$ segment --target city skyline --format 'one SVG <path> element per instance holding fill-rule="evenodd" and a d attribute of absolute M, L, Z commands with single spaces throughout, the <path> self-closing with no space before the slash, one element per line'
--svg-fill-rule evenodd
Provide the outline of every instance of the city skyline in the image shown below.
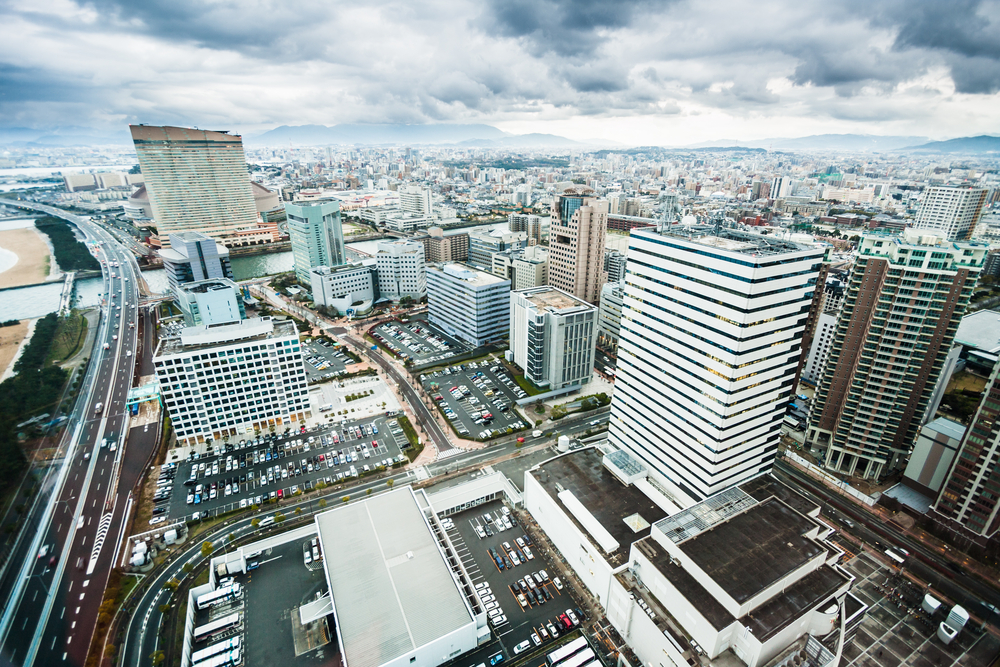
<path fill-rule="evenodd" d="M 758 3 L 750 13 L 734 3 L 646 2 L 611 6 L 551 1 L 535 5 L 452 2 L 397 7 L 389 4 L 347 9 L 302 3 L 247 10 L 238 4 L 127 7 L 115 2 L 67 2 L 40 7 L 9 3 L 0 12 L 6 37 L 0 50 L 4 94 L 0 96 L 1 129 L 74 127 L 123 134 L 126 124 L 141 122 L 227 129 L 252 137 L 280 125 L 485 123 L 512 134 L 549 133 L 584 142 L 680 146 L 724 139 L 743 141 L 833 133 L 916 136 L 940 139 L 996 132 L 994 107 L 1000 87 L 1000 54 L 994 41 L 997 7 L 989 2 L 863 4 L 851 0 L 806 7 L 789 2 Z"/>

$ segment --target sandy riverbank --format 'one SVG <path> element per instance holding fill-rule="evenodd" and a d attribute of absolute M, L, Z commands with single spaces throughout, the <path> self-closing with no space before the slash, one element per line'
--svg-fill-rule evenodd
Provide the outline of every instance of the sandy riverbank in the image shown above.
<path fill-rule="evenodd" d="M 17 355 L 20 345 L 25 338 L 29 330 L 29 323 L 32 321 L 27 319 L 21 321 L 15 325 L 4 327 L 0 327 L 0 379 L 4 379 L 8 375 L 7 370 Z"/>
<path fill-rule="evenodd" d="M 0 248 L 4 249 L 17 255 L 17 260 L 15 264 L 0 273 L 0 288 L 7 288 L 44 282 L 48 276 L 49 264 L 49 247 L 38 231 L 34 227 L 26 228 L 0 231 Z"/>

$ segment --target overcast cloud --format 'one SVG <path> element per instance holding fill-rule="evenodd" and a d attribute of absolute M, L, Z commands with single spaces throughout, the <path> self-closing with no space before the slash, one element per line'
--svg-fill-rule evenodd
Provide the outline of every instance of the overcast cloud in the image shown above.
<path fill-rule="evenodd" d="M 742 139 L 843 132 L 919 135 L 935 138 L 1000 133 L 1000 1 L 958 0 L 699 1 L 675 0 L 506 0 L 337 3 L 321 0 L 95 0 L 0 0 L 0 125 L 11 127 L 83 126 L 105 131 L 136 122 L 230 128 L 250 135 L 284 124 L 483 122 L 514 132 L 549 132 L 577 139 L 602 138 L 629 144 L 681 144 L 723 138 Z"/>

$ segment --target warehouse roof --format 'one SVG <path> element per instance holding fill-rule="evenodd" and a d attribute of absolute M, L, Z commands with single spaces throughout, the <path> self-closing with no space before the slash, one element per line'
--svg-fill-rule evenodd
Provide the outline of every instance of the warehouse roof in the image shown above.
<path fill-rule="evenodd" d="M 345 661 L 347 667 L 378 667 L 458 629 L 475 622 L 411 489 L 406 487 L 319 514 L 316 518 Z"/>

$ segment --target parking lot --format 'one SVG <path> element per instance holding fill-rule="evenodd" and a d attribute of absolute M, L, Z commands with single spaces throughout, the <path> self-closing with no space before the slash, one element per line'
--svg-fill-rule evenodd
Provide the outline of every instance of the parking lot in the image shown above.
<path fill-rule="evenodd" d="M 286 436 L 265 435 L 245 440 L 235 440 L 220 446 L 224 452 L 179 462 L 174 468 L 163 467 L 169 473 L 156 497 L 153 519 L 190 519 L 195 511 L 202 517 L 209 513 L 235 509 L 295 495 L 296 491 L 309 491 L 320 481 L 332 486 L 383 466 L 407 462 L 402 453 L 409 443 L 395 419 L 380 416 L 363 420 L 342 422 L 305 433 L 293 433 Z"/>
<path fill-rule="evenodd" d="M 502 501 L 493 501 L 448 517 L 446 529 L 491 617 L 491 625 L 499 639 L 507 660 L 513 658 L 513 648 L 523 641 L 529 641 L 533 650 L 552 643 L 563 635 L 574 630 L 583 620 L 564 583 L 556 576 L 549 575 L 549 568 L 542 555 L 536 552 L 530 540 L 513 515 L 507 514 Z M 564 620 L 560 619 L 568 610 L 573 613 Z M 504 517 L 511 523 L 508 529 Z"/>
<path fill-rule="evenodd" d="M 314 383 L 331 379 L 344 373 L 347 365 L 356 362 L 343 344 L 332 344 L 324 339 L 319 338 L 303 345 L 303 355 L 308 383 Z"/>
<path fill-rule="evenodd" d="M 422 365 L 445 361 L 451 357 L 471 351 L 471 347 L 434 327 L 424 320 L 414 319 L 408 322 L 393 321 L 380 324 L 372 328 L 369 333 L 382 345 L 386 347 L 394 354 L 403 360 L 412 359 L 415 364 Z"/>
<path fill-rule="evenodd" d="M 530 420 L 524 418 L 516 408 L 516 400 L 528 395 L 520 388 L 502 365 L 485 362 L 472 362 L 421 375 L 420 380 L 424 388 L 439 405 L 444 415 L 453 425 L 459 435 L 471 439 L 486 440 L 505 434 L 530 428 Z"/>

